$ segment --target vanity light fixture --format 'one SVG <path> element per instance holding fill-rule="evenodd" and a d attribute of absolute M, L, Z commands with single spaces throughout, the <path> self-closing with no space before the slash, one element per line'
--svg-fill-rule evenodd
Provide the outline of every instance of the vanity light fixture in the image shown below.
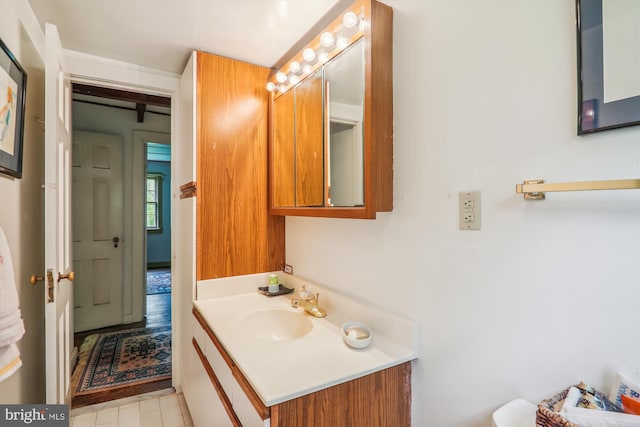
<path fill-rule="evenodd" d="M 347 28 L 353 28 L 357 23 L 358 19 L 355 13 L 351 12 L 348 12 L 344 14 L 343 19 L 343 25 Z"/>
<path fill-rule="evenodd" d="M 320 39 L 320 43 L 322 46 L 327 48 L 332 46 L 334 44 L 335 40 L 334 35 L 329 32 L 325 32 L 321 34 Z"/>
<path fill-rule="evenodd" d="M 278 72 L 276 75 L 276 79 L 278 83 L 284 83 L 287 81 L 287 77 L 285 73 L 281 72 Z"/>
<path fill-rule="evenodd" d="M 292 61 L 289 66 L 289 69 L 292 74 L 297 74 L 301 71 L 301 67 L 299 62 L 295 61 Z"/>
<path fill-rule="evenodd" d="M 311 48 L 306 48 L 303 52 L 303 58 L 306 62 L 310 63 L 313 62 L 316 56 L 316 55 L 315 51 Z"/>
<path fill-rule="evenodd" d="M 343 15 L 336 18 L 333 22 L 299 53 L 295 56 L 276 73 L 271 82 L 274 86 L 268 85 L 266 89 L 273 93 L 277 88 L 278 93 L 283 93 L 300 82 L 357 40 L 364 36 L 365 23 L 364 18 L 364 0 L 356 0 Z"/>
<path fill-rule="evenodd" d="M 337 41 L 336 42 L 336 47 L 341 50 L 345 49 L 349 44 L 349 40 L 347 38 L 343 37 L 338 37 Z"/>

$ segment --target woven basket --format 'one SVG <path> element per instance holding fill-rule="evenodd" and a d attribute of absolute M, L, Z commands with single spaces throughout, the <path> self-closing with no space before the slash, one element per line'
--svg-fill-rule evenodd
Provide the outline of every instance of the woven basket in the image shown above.
<path fill-rule="evenodd" d="M 536 426 L 541 427 L 579 427 L 578 425 L 569 421 L 562 417 L 560 413 L 558 412 L 569 391 L 569 387 L 563 391 L 555 395 L 554 396 L 539 403 L 536 413 Z"/>

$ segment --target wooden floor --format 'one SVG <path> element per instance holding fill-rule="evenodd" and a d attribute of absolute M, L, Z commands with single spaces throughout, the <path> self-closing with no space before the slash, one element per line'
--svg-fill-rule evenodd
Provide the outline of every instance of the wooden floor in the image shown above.
<path fill-rule="evenodd" d="M 79 348 L 86 337 L 92 334 L 110 332 L 145 327 L 153 327 L 171 325 L 171 293 L 166 293 L 162 294 L 147 295 L 147 314 L 144 320 L 140 322 L 114 326 L 90 331 L 81 332 L 74 334 L 74 345 Z M 98 392 L 87 395 L 72 397 L 72 407 L 75 408 L 136 395 L 162 389 L 171 387 L 173 381 L 169 379 L 131 386 L 116 391 L 102 392 Z"/>

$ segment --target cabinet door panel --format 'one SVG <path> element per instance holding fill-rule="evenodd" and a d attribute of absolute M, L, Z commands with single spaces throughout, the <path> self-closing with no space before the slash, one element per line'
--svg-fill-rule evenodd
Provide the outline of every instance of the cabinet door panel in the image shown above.
<path fill-rule="evenodd" d="M 234 405 L 233 393 L 231 392 L 234 384 L 236 383 L 231 370 L 209 337 L 207 335 L 205 342 L 204 352 L 209 363 L 216 375 L 220 383 L 224 389 L 232 403 Z"/>
<path fill-rule="evenodd" d="M 293 114 L 294 108 L 294 91 L 290 91 L 273 101 L 272 166 L 272 201 L 274 206 L 291 207 L 295 206 L 295 188 L 294 179 L 295 151 L 294 118 Z"/>
<path fill-rule="evenodd" d="M 197 229 L 196 233 L 197 263 L 197 280 L 201 280 L 279 270 L 284 262 L 284 219 L 269 215 L 267 150 L 268 140 L 268 94 L 263 88 L 270 69 L 202 52 L 197 52 Z"/>
<path fill-rule="evenodd" d="M 189 410 L 195 425 L 199 427 L 231 427 L 232 424 L 198 356 L 194 347 L 187 354 L 188 360 L 184 367 L 186 368 L 185 383 L 183 389 Z"/>
<path fill-rule="evenodd" d="M 296 156 L 295 160 L 296 170 L 296 207 L 324 206 L 324 153 L 322 85 L 322 74 L 318 73 L 308 78 L 295 88 L 295 115 L 296 143 L 295 148 Z"/>

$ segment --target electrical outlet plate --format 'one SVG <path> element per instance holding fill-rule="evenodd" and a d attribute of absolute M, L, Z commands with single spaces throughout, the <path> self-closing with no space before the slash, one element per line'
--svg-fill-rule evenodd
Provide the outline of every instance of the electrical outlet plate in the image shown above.
<path fill-rule="evenodd" d="M 481 220 L 480 211 L 480 199 L 481 201 L 480 191 L 466 191 L 464 192 L 459 192 L 459 226 L 460 230 L 480 230 L 480 218 Z"/>
<path fill-rule="evenodd" d="M 288 274 L 293 274 L 293 268 L 292 266 L 288 264 L 284 264 L 283 268 L 283 272 L 287 273 Z"/>

